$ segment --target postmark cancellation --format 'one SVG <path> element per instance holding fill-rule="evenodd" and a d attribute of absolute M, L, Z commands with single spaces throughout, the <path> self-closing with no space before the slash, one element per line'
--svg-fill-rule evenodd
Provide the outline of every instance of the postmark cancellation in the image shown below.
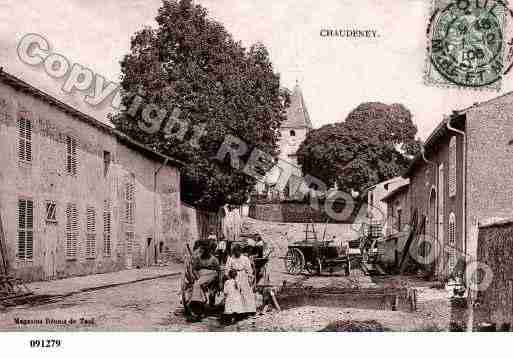
<path fill-rule="evenodd" d="M 501 80 L 511 69 L 513 54 L 512 12 L 507 3 L 501 0 L 433 0 L 431 14 L 428 24 L 427 33 L 426 84 L 445 87 L 454 87 L 470 89 L 484 89 L 499 90 L 501 86 Z"/>

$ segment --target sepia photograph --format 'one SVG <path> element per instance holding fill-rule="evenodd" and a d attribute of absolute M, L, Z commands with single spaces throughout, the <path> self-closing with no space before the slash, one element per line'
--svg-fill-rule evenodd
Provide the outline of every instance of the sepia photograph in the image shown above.
<path fill-rule="evenodd" d="M 276 0 L 103 0 L 0 0 L 0 342 L 15 334 L 25 335 L 24 347 L 53 350 L 63 345 L 65 333 L 173 333 L 174 341 L 187 333 L 238 332 L 305 333 L 322 332 L 324 338 L 351 333 L 449 333 L 504 332 L 513 332 L 513 5 L 501 0 Z"/>

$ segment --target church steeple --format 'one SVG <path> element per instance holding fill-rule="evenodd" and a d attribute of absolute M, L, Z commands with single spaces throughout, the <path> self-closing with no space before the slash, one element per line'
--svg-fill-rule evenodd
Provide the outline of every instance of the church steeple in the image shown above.
<path fill-rule="evenodd" d="M 281 128 L 305 128 L 312 129 L 312 125 L 310 119 L 306 105 L 303 97 L 301 88 L 297 80 L 295 86 L 290 98 L 290 105 L 287 109 L 286 114 L 287 118 L 282 124 Z"/>

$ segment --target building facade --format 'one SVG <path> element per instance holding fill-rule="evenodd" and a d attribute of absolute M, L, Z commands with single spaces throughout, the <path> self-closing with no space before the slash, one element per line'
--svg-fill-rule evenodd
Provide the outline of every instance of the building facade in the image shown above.
<path fill-rule="evenodd" d="M 179 244 L 188 231 L 181 222 L 180 181 L 180 162 L 155 152 L 91 117 L 80 112 L 7 73 L 0 71 L 0 196 L 0 217 L 4 231 L 10 272 L 25 280 L 40 280 L 113 271 L 128 268 L 147 266 L 156 263 L 165 253 Z"/>
<path fill-rule="evenodd" d="M 405 175 L 411 179 L 408 198 L 411 208 L 426 218 L 426 234 L 433 240 L 437 253 L 435 259 L 436 273 L 442 277 L 448 277 L 463 269 L 463 264 L 476 261 L 479 227 L 488 223 L 511 218 L 513 211 L 513 123 L 511 119 L 513 115 L 513 92 L 454 113 L 442 121 L 425 142 L 425 155 L 416 159 Z"/>
<path fill-rule="evenodd" d="M 407 182 L 387 193 L 381 200 L 386 206 L 386 220 L 383 231 L 384 239 L 378 243 L 378 247 L 383 255 L 381 259 L 381 263 L 391 268 L 397 268 L 401 257 L 403 253 L 405 244 L 409 234 L 411 217 L 410 208 L 408 199 L 409 183 Z"/>
<path fill-rule="evenodd" d="M 384 232 L 385 238 L 408 229 L 408 227 L 411 217 L 408 199 L 408 195 L 409 183 L 406 183 L 394 189 L 380 200 L 386 204 L 386 218 Z"/>
<path fill-rule="evenodd" d="M 388 180 L 379 183 L 367 189 L 367 200 L 368 216 L 370 220 L 379 223 L 385 224 L 387 218 L 389 217 L 387 213 L 387 204 L 381 200 L 398 188 L 410 182 L 402 177 L 395 177 Z"/>
<path fill-rule="evenodd" d="M 450 129 L 453 124 L 456 131 L 465 131 L 465 120 L 459 116 L 457 121 L 448 118 L 442 121 L 426 141 L 424 149 L 426 153 L 414 162 L 407 172 L 410 179 L 410 187 L 408 199 L 411 204 L 411 211 L 417 210 L 419 220 L 425 219 L 425 235 L 432 241 L 436 254 L 434 264 L 436 275 L 443 278 L 452 275 L 458 261 L 465 252 L 465 233 L 463 221 L 465 216 L 463 206 L 465 194 L 463 185 L 465 168 L 464 164 L 463 135 Z"/>

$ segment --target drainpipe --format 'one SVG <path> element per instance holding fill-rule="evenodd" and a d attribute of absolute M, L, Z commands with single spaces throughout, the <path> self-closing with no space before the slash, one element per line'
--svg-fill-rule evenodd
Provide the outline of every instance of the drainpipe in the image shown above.
<path fill-rule="evenodd" d="M 463 151 L 462 155 L 463 159 L 463 192 L 462 209 L 463 213 L 462 217 L 463 231 L 462 229 L 464 249 L 465 261 L 467 260 L 467 234 L 466 219 L 467 215 L 466 210 L 467 203 L 466 199 L 467 191 L 466 183 L 467 169 L 466 156 L 467 148 L 466 137 L 466 133 L 453 127 L 450 122 L 452 117 L 449 117 L 447 124 L 447 129 L 456 133 L 462 135 L 463 143 Z M 472 297 L 470 294 L 469 298 L 470 302 L 469 309 L 470 307 L 467 323 L 467 331 L 473 331 L 474 311 L 474 306 Z"/>
<path fill-rule="evenodd" d="M 435 202 L 435 218 L 433 218 L 435 230 L 436 232 L 438 229 L 438 223 L 437 225 L 438 217 L 438 198 L 439 194 L 438 177 L 438 166 L 436 162 L 427 160 L 425 156 L 424 146 L 422 146 L 421 152 L 422 158 L 426 163 L 432 165 L 434 168 L 435 185 L 436 189 Z M 437 272 L 436 268 L 438 267 L 438 258 L 435 258 L 436 263 L 435 268 L 435 273 Z M 429 218 L 429 202 L 428 205 L 428 214 L 427 218 Z M 438 237 L 437 235 L 437 239 L 438 241 Z"/>
<path fill-rule="evenodd" d="M 450 120 L 451 122 L 452 117 L 449 117 L 447 124 L 447 129 L 456 133 L 462 135 L 463 143 L 463 155 L 462 153 L 463 161 L 463 190 L 462 213 L 462 226 L 463 224 L 462 232 L 463 236 L 464 252 L 465 258 L 467 258 L 467 236 L 466 219 L 467 215 L 466 210 L 466 196 L 467 192 L 466 183 L 467 170 L 466 157 L 466 136 L 465 132 L 457 129 L 452 126 Z"/>
<path fill-rule="evenodd" d="M 153 200 L 153 233 L 154 247 L 157 242 L 157 203 L 156 205 L 157 197 L 157 176 L 161 169 L 167 165 L 169 159 L 167 157 L 162 164 L 162 165 L 157 168 L 154 172 L 154 179 Z M 154 250 L 154 248 L 151 249 Z M 157 259 L 156 257 L 155 260 Z"/>

